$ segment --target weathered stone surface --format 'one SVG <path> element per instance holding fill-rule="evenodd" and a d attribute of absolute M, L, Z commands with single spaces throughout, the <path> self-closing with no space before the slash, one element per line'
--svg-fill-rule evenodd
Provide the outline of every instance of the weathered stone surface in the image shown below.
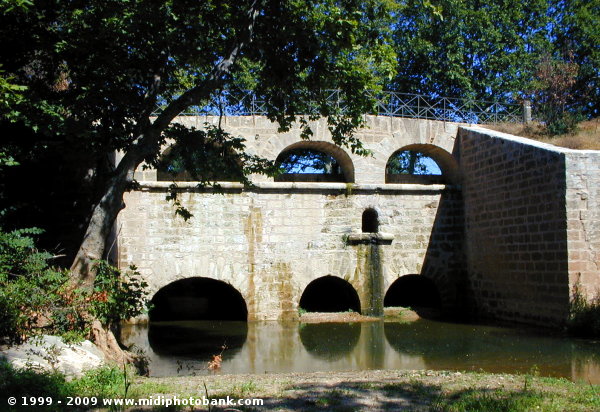
<path fill-rule="evenodd" d="M 146 278 L 153 293 L 171 282 L 188 277 L 207 277 L 228 282 L 240 292 L 248 305 L 249 319 L 273 319 L 296 318 L 299 300 L 307 284 L 320 277 L 330 275 L 347 280 L 360 292 L 362 285 L 367 284 L 364 259 L 358 245 L 346 243 L 348 235 L 361 231 L 362 212 L 369 207 L 375 209 L 379 215 L 380 231 L 389 235 L 381 245 L 378 257 L 383 294 L 400 275 L 423 274 L 432 278 L 441 292 L 448 307 L 453 307 L 458 302 L 455 274 L 460 270 L 462 221 L 459 192 L 446 185 L 385 184 L 385 166 L 390 156 L 403 147 L 416 142 L 437 145 L 440 153 L 446 153 L 448 164 L 457 163 L 452 155 L 458 124 L 408 119 L 394 119 L 368 116 L 366 128 L 357 133 L 374 156 L 360 157 L 348 152 L 354 171 L 354 184 L 334 183 L 272 182 L 261 176 L 255 178 L 256 188 L 244 189 L 239 184 L 223 183 L 224 195 L 197 190 L 192 182 L 181 182 L 181 202 L 194 216 L 189 222 L 175 218 L 173 209 L 164 199 L 169 182 L 156 182 L 150 171 L 138 173 L 141 189 L 125 195 L 127 207 L 120 213 L 117 225 L 119 236 L 119 262 L 122 268 L 134 262 Z M 226 129 L 231 133 L 245 137 L 250 152 L 275 160 L 285 148 L 302 141 L 298 129 L 278 135 L 276 125 L 259 118 L 227 118 Z M 332 143 L 324 120 L 313 123 L 316 131 L 314 140 Z M 194 118 L 180 118 L 181 122 L 192 125 Z M 366 302 L 361 302 L 364 310 L 370 306 Z"/>
<path fill-rule="evenodd" d="M 561 325 L 568 315 L 569 302 L 574 286 L 580 284 L 589 298 L 600 289 L 599 255 L 600 223 L 600 152 L 570 150 L 480 128 L 464 128 L 460 132 L 462 188 L 465 210 L 466 251 L 470 284 L 478 310 L 496 318 L 546 325 Z"/>
<path fill-rule="evenodd" d="M 117 221 L 119 265 L 136 264 L 154 292 L 181 278 L 208 277 L 229 283 L 241 293 L 248 305 L 249 319 L 284 319 L 297 317 L 298 300 L 309 283 L 328 274 L 347 280 L 364 300 L 369 298 L 361 289 L 367 283 L 362 242 L 348 242 L 348 238 L 361 232 L 361 217 L 366 208 L 378 211 L 379 231 L 390 235 L 392 242 L 380 242 L 378 256 L 384 294 L 399 276 L 418 274 L 431 278 L 439 290 L 445 310 L 465 306 L 495 318 L 545 325 L 559 325 L 567 316 L 570 294 L 575 284 L 581 285 L 589 298 L 600 288 L 599 261 L 600 239 L 600 152 L 568 150 L 479 128 L 469 128 L 447 122 L 367 116 L 367 127 L 356 134 L 374 156 L 360 157 L 347 152 L 353 168 L 354 183 L 274 182 L 263 176 L 253 176 L 256 187 L 246 190 L 240 184 L 222 183 L 224 195 L 197 189 L 192 182 L 181 182 L 181 203 L 195 215 L 188 223 L 175 217 L 174 210 L 164 199 L 169 182 L 156 182 L 156 171 L 148 170 L 135 173 L 141 188 L 125 195 L 126 206 Z M 426 144 L 427 152 L 439 162 L 452 185 L 385 184 L 385 166 L 389 157 L 401 148 Z M 276 125 L 261 117 L 231 118 L 225 120 L 226 130 L 247 139 L 248 152 L 272 159 L 302 139 L 297 128 L 279 135 Z M 325 148 L 332 141 L 324 120 L 313 122 L 314 139 Z M 178 121 L 197 127 L 218 121 L 210 117 L 184 117 Z"/>
<path fill-rule="evenodd" d="M 50 371 L 56 370 L 64 374 L 68 377 L 80 377 L 88 370 L 99 367 L 104 364 L 104 357 L 101 351 L 93 344 L 88 340 L 75 344 L 65 344 L 60 337 L 44 335 L 40 338 L 31 339 L 24 344 L 2 349 L 1 356 L 7 359 L 15 368 L 35 368 Z"/>

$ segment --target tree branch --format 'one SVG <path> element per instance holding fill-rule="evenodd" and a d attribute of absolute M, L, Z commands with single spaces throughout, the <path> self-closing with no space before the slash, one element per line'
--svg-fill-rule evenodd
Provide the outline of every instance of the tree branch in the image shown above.
<path fill-rule="evenodd" d="M 224 81 L 224 77 L 229 74 L 238 57 L 243 48 L 252 42 L 253 35 L 257 17 L 259 13 L 259 6 L 262 4 L 260 0 L 254 0 L 247 14 L 249 21 L 244 35 L 232 49 L 228 55 L 215 66 L 205 81 L 185 92 L 166 107 L 154 122 L 152 126 L 155 130 L 162 131 L 180 113 L 188 107 L 197 104 L 210 97 L 213 91 L 221 86 Z"/>

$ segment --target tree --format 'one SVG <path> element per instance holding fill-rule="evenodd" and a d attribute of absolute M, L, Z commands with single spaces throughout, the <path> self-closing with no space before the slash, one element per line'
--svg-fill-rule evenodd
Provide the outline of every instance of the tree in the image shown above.
<path fill-rule="evenodd" d="M 552 33 L 554 39 L 555 58 L 570 56 L 572 62 L 580 66 L 571 91 L 573 98 L 571 104 L 584 114 L 590 116 L 597 116 L 600 112 L 600 31 L 598 27 L 598 21 L 600 21 L 600 0 L 552 0 L 552 6 L 553 28 Z"/>
<path fill-rule="evenodd" d="M 562 134 L 573 131 L 576 127 L 579 120 L 577 110 L 573 109 L 569 110 L 569 105 L 572 105 L 574 99 L 573 88 L 576 82 L 579 66 L 575 63 L 571 61 L 565 61 L 561 59 L 555 59 L 546 54 L 540 61 L 537 66 L 536 79 L 536 85 L 532 96 L 537 109 L 538 116 L 545 122 L 547 131 L 551 135 Z"/>
<path fill-rule="evenodd" d="M 394 39 L 398 65 L 398 74 L 390 86 L 396 91 L 449 97 L 488 100 L 510 97 L 512 93 L 518 95 L 527 90 L 534 72 L 539 53 L 549 49 L 548 30 L 548 2 L 544 0 L 523 1 L 511 0 L 485 1 L 477 0 L 440 0 L 436 2 L 437 13 L 432 13 L 429 2 L 416 0 L 402 1 L 403 6 L 396 15 Z"/>
<path fill-rule="evenodd" d="M 134 185 L 133 173 L 142 162 L 155 163 L 165 139 L 195 132 L 172 126 L 173 120 L 189 106 L 205 106 L 215 94 L 224 93 L 233 98 L 239 88 L 247 88 L 266 101 L 268 116 L 286 130 L 299 114 L 312 113 L 312 117 L 327 115 L 335 143 L 348 145 L 356 152 L 362 147 L 352 133 L 373 103 L 364 91 L 381 89 L 382 79 L 392 75 L 393 55 L 388 39 L 389 17 L 393 4 L 387 0 L 349 1 L 321 0 L 217 0 L 170 0 L 166 1 L 134 0 L 72 1 L 47 0 L 34 3 L 26 9 L 3 7 L 0 23 L 0 44 L 7 53 L 4 62 L 6 71 L 27 88 L 19 105 L 20 121 L 44 134 L 46 140 L 59 142 L 91 156 L 90 167 L 101 190 L 95 200 L 85 235 L 71 269 L 78 282 L 88 287 L 94 283 L 93 262 L 103 256 L 106 240 L 117 214 L 123 207 L 123 194 Z M 327 103 L 327 89 L 337 88 L 344 103 L 343 110 Z M 116 149 L 125 154 L 113 171 L 106 160 Z M 311 135 L 308 123 L 304 121 L 305 136 Z M 163 108 L 157 116 L 152 115 L 159 104 Z"/>

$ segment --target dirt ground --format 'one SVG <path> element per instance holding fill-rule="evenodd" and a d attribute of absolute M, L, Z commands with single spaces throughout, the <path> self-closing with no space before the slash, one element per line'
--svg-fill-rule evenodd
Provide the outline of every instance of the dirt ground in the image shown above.
<path fill-rule="evenodd" d="M 332 323 L 341 322 L 345 323 L 352 322 L 372 322 L 381 321 L 380 317 L 365 316 L 355 312 L 336 312 L 332 313 L 318 312 L 308 312 L 301 315 L 299 319 L 300 323 Z M 420 317 L 416 312 L 408 308 L 396 307 L 385 308 L 384 320 L 402 321 L 407 322 L 418 320 Z"/>
<path fill-rule="evenodd" d="M 180 396 L 200 397 L 206 394 L 213 399 L 229 396 L 237 398 L 259 398 L 264 400 L 264 405 L 259 407 L 220 408 L 213 406 L 212 411 L 309 411 L 374 411 L 488 410 L 484 409 L 463 409 L 461 397 L 482 396 L 492 402 L 491 405 L 500 404 L 502 408 L 492 410 L 568 410 L 593 411 L 600 397 L 596 400 L 589 398 L 600 393 L 592 390 L 591 394 L 578 394 L 578 390 L 587 390 L 586 385 L 578 386 L 566 381 L 541 378 L 525 375 L 509 375 L 432 371 L 412 371 L 375 370 L 351 372 L 328 372 L 293 374 L 242 375 L 219 375 L 190 377 L 150 378 L 157 387 L 175 385 Z M 533 395 L 532 409 L 503 408 L 520 398 L 530 400 Z M 580 404 L 576 396 L 586 399 Z M 546 404 L 557 407 L 547 409 Z M 569 401 L 569 397 L 574 397 L 573 403 Z M 200 408 L 191 410 L 204 410 Z"/>

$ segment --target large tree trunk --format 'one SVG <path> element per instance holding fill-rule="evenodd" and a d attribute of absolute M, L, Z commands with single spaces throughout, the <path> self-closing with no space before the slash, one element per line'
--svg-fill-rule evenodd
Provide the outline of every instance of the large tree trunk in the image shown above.
<path fill-rule="evenodd" d="M 89 288 L 93 286 L 95 275 L 93 268 L 95 261 L 103 258 L 105 249 L 106 240 L 112 229 L 115 220 L 120 210 L 124 208 L 123 195 L 133 180 L 133 174 L 139 162 L 135 162 L 129 161 L 128 165 L 120 164 L 116 171 L 116 174 L 107 182 L 105 191 L 100 200 L 95 206 L 80 248 L 70 269 L 74 280 L 77 285 Z"/>
<path fill-rule="evenodd" d="M 100 200 L 95 206 L 82 243 L 71 267 L 72 285 L 92 289 L 96 273 L 94 267 L 95 261 L 103 258 L 107 238 L 111 232 L 115 220 L 120 210 L 124 209 L 123 195 L 129 188 L 133 180 L 135 170 L 149 152 L 156 149 L 158 141 L 154 133 L 150 132 L 145 136 L 141 137 L 120 162 L 117 167 L 112 177 L 108 180 L 105 191 Z M 106 360 L 118 364 L 133 363 L 137 365 L 140 357 L 121 348 L 115 336 L 109 327 L 92 318 L 91 336 L 96 345 L 104 354 Z"/>

